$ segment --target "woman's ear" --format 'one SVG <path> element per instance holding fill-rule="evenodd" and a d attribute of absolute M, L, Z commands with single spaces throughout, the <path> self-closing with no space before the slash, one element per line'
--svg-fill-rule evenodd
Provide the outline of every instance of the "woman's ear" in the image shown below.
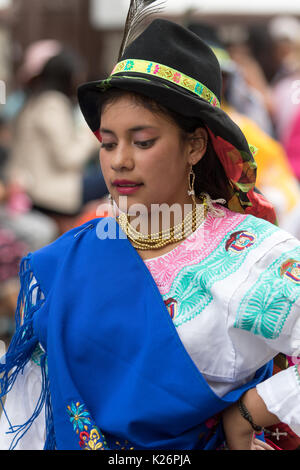
<path fill-rule="evenodd" d="M 199 162 L 206 152 L 208 139 L 208 134 L 205 128 L 197 128 L 194 133 L 189 136 L 188 141 L 188 161 L 192 166 Z"/>

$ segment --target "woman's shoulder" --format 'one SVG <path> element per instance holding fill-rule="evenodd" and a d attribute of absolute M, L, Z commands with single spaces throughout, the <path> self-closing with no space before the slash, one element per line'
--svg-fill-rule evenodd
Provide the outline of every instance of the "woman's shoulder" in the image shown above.
<path fill-rule="evenodd" d="M 255 216 L 249 213 L 238 213 L 224 207 L 224 214 L 225 218 L 229 223 L 236 224 L 242 224 L 246 226 L 252 227 L 258 231 L 258 232 L 267 230 L 269 232 L 280 235 L 284 238 L 295 238 L 296 242 L 300 243 L 294 236 L 279 226 L 269 221 L 264 219 L 265 218 Z"/>
<path fill-rule="evenodd" d="M 251 269 L 251 266 L 256 265 L 259 260 L 262 260 L 261 267 L 265 264 L 267 265 L 272 260 L 283 257 L 289 258 L 292 253 L 294 253 L 293 257 L 300 257 L 300 241 L 291 234 L 278 226 L 267 221 L 249 214 L 242 214 L 234 212 L 224 208 L 224 217 L 211 217 L 208 224 L 207 239 L 218 241 L 216 248 L 224 262 L 237 263 L 244 269 Z"/>
<path fill-rule="evenodd" d="M 28 99 L 26 106 L 26 110 L 33 112 L 41 113 L 45 112 L 45 113 L 53 111 L 53 112 L 57 111 L 62 112 L 65 110 L 70 112 L 71 103 L 68 97 L 62 93 L 58 91 L 54 90 L 47 90 L 33 96 Z"/>
<path fill-rule="evenodd" d="M 52 101 L 70 103 L 70 101 L 68 97 L 63 93 L 57 90 L 46 90 L 38 94 L 35 98 L 37 102 L 48 101 Z"/>
<path fill-rule="evenodd" d="M 214 211 L 210 211 L 206 223 L 207 236 L 210 236 L 214 238 L 217 236 L 223 240 L 224 237 L 231 237 L 234 235 L 248 234 L 250 236 L 251 232 L 254 238 L 262 238 L 266 232 L 269 236 L 277 234 L 281 238 L 291 237 L 292 236 L 275 225 L 261 218 L 256 217 L 250 214 L 236 212 L 224 207 L 214 205 Z"/>

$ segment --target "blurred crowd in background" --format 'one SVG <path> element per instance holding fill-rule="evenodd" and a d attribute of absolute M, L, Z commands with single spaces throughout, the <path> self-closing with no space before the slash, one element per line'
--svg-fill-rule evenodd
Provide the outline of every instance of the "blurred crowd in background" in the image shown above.
<path fill-rule="evenodd" d="M 108 195 L 99 164 L 99 144 L 84 122 L 75 99 L 77 86 L 92 77 L 85 59 L 76 49 L 54 37 L 46 37 L 31 43 L 25 48 L 15 69 L 12 83 L 7 86 L 6 102 L 0 108 L 0 339 L 7 342 L 14 330 L 14 316 L 19 288 L 18 277 L 20 259 L 29 252 L 34 251 L 50 243 L 66 231 L 96 216 L 97 207 Z M 185 24 L 212 47 L 220 63 L 223 76 L 223 107 L 243 131 L 249 143 L 259 149 L 256 158 L 258 169 L 257 187 L 275 206 L 280 226 L 300 239 L 300 20 L 296 17 L 274 17 L 258 28 L 252 25 L 237 29 L 237 33 L 233 35 L 234 27 L 229 33 L 220 25 L 206 23 L 190 15 Z"/>

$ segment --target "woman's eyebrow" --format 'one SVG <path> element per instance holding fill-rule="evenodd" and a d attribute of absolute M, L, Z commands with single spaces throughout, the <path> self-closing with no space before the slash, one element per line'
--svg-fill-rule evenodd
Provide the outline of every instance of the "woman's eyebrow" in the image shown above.
<path fill-rule="evenodd" d="M 129 129 L 130 132 L 134 132 L 150 129 L 157 129 L 157 127 L 148 125 L 139 125 L 141 126 L 136 126 L 132 128 Z"/>
<path fill-rule="evenodd" d="M 114 132 L 108 129 L 102 128 L 100 128 L 100 133 L 103 134 L 101 133 L 111 134 L 115 135 Z"/>
<path fill-rule="evenodd" d="M 157 127 L 148 125 L 142 125 L 140 126 L 136 126 L 128 129 L 129 132 L 136 132 L 149 129 L 158 129 Z M 115 133 L 111 130 L 104 128 L 100 128 L 100 133 L 109 134 L 115 135 Z"/>

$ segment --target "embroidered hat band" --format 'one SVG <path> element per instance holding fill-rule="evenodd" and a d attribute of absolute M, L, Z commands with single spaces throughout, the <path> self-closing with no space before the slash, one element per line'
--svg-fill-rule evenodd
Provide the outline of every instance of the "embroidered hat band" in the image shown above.
<path fill-rule="evenodd" d="M 220 102 L 214 93 L 202 83 L 168 66 L 155 62 L 138 59 L 128 59 L 118 63 L 112 71 L 111 76 L 113 76 L 123 71 L 141 73 L 162 78 L 183 88 L 197 95 L 212 105 L 212 106 L 220 108 Z"/>

